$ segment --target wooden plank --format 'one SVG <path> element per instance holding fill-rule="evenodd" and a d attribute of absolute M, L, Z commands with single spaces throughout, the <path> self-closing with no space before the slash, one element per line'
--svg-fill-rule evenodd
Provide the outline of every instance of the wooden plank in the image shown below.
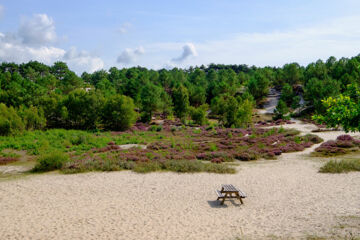
<path fill-rule="evenodd" d="M 217 194 L 218 198 L 224 198 L 225 197 L 219 190 L 215 190 L 216 194 Z"/>

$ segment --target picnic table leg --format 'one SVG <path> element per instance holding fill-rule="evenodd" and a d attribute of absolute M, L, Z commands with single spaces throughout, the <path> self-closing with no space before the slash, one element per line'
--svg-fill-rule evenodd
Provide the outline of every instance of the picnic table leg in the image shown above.
<path fill-rule="evenodd" d="M 236 195 L 240 201 L 241 203 L 242 205 L 243 203 L 241 196 L 240 197 L 239 193 L 236 193 Z"/>
<path fill-rule="evenodd" d="M 228 196 L 228 192 L 227 194 L 226 192 L 223 198 L 221 203 L 219 204 L 223 205 L 226 197 Z"/>

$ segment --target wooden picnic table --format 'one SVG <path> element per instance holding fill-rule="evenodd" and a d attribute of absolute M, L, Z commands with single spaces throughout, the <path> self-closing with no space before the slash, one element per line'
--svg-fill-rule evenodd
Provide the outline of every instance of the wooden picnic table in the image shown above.
<path fill-rule="evenodd" d="M 223 205 L 225 200 L 235 198 L 240 200 L 241 204 L 243 204 L 242 198 L 246 198 L 246 194 L 241 191 L 234 186 L 230 184 L 225 184 L 221 185 L 221 190 L 216 190 L 216 193 L 218 197 L 217 200 L 222 200 L 221 203 L 221 205 Z"/>

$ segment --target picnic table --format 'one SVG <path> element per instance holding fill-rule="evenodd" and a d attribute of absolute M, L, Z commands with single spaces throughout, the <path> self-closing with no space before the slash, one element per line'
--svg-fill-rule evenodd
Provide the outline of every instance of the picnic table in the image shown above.
<path fill-rule="evenodd" d="M 246 194 L 234 186 L 230 184 L 224 184 L 222 185 L 221 186 L 221 190 L 215 190 L 218 197 L 217 200 L 222 200 L 220 204 L 223 205 L 225 200 L 235 198 L 240 200 L 241 204 L 243 204 L 242 198 L 246 198 Z"/>

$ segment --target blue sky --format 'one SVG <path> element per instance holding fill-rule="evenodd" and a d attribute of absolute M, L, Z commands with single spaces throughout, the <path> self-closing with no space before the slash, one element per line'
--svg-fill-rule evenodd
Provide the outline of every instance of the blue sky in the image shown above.
<path fill-rule="evenodd" d="M 281 66 L 288 62 L 298 62 L 304 64 L 331 56 L 342 57 L 350 57 L 360 54 L 360 1 L 350 0 L 337 1 L 333 0 L 296 0 L 290 1 L 280 0 L 268 1 L 264 0 L 242 1 L 227 0 L 187 1 L 142 1 L 138 0 L 128 1 L 39 1 L 35 0 L 7 1 L 0 1 L 0 61 L 25 62 L 31 60 L 38 60 L 48 64 L 58 61 L 64 61 L 78 73 L 116 66 L 120 68 L 139 65 L 156 69 L 215 63 Z"/>

